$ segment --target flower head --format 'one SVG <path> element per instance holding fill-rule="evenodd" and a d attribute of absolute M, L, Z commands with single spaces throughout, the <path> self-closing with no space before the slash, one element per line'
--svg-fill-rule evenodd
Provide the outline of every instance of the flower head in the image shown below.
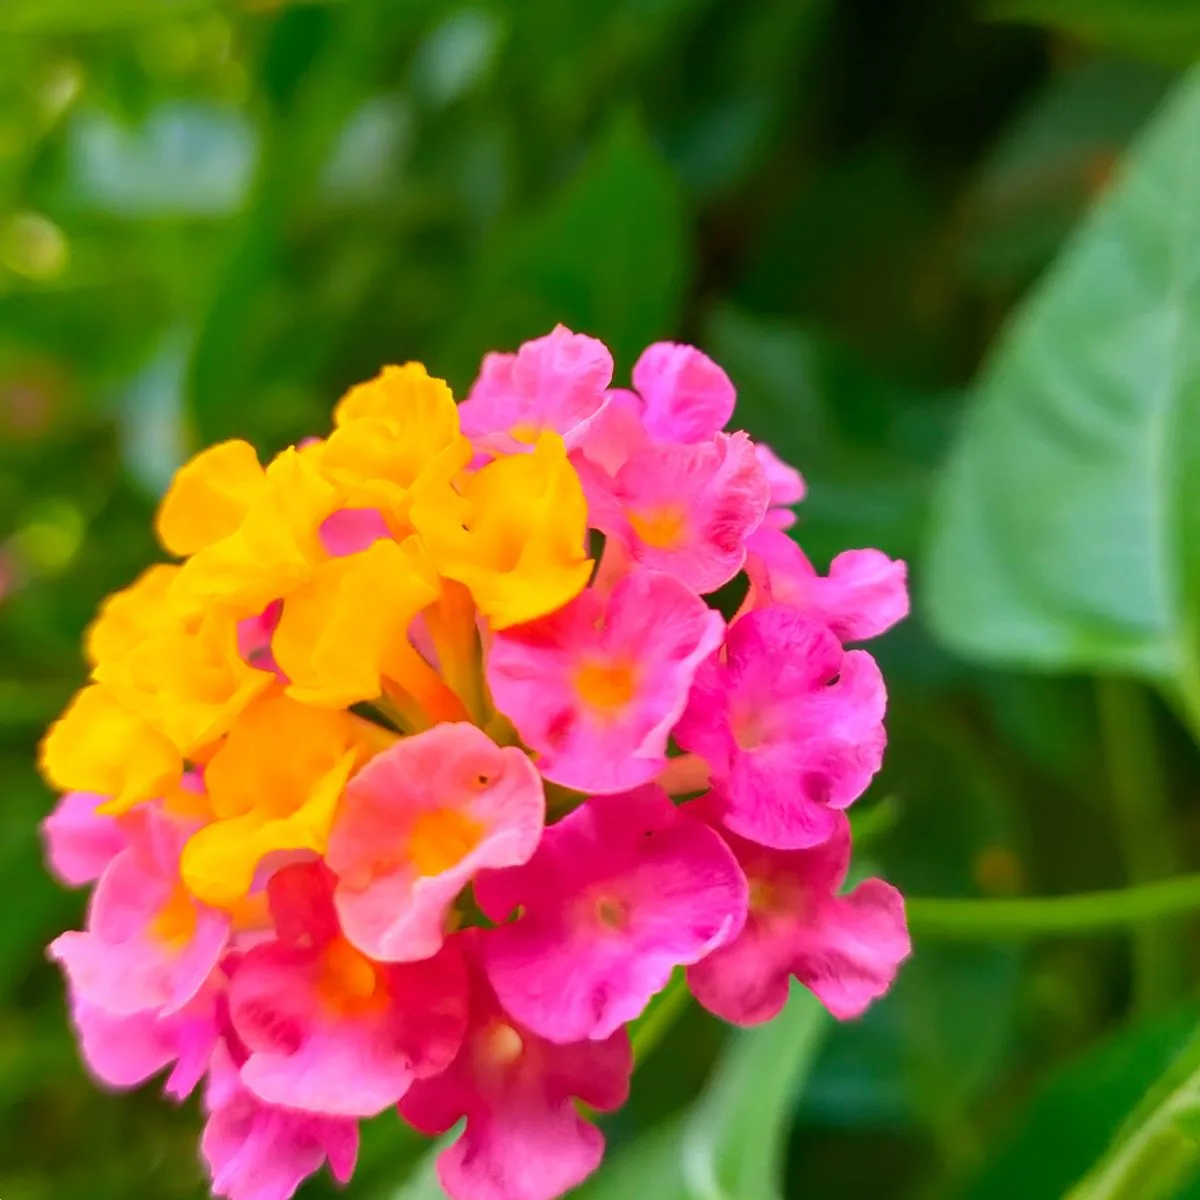
<path fill-rule="evenodd" d="M 625 1102 L 633 1063 L 627 1028 L 681 968 L 702 1004 L 737 1023 L 769 1018 L 797 975 L 843 1018 L 885 991 L 908 948 L 899 896 L 877 880 L 839 896 L 850 849 L 845 809 L 867 786 L 883 755 L 884 686 L 872 657 L 842 644 L 879 634 L 907 611 L 903 566 L 872 550 L 841 554 L 822 578 L 787 533 L 805 489 L 799 473 L 731 425 L 737 395 L 725 371 L 695 347 L 657 342 L 634 363 L 630 387 L 613 386 L 614 360 L 601 341 L 560 327 L 510 353 L 489 354 L 463 405 L 418 363 L 386 368 L 339 400 L 329 432 L 263 460 L 241 440 L 214 445 L 180 469 L 155 523 L 169 556 L 104 603 L 85 640 L 90 678 L 42 742 L 42 773 L 64 796 L 41 828 L 51 868 L 67 886 L 94 885 L 85 930 L 61 934 L 49 951 L 64 971 L 84 1063 L 102 1085 L 126 1089 L 166 1071 L 166 1093 L 180 1099 L 202 1084 L 206 1123 L 200 1144 L 215 1194 L 233 1200 L 286 1200 L 325 1163 L 343 1183 L 355 1168 L 359 1121 L 393 1109 L 424 1133 L 466 1127 L 439 1159 L 439 1177 L 453 1200 L 555 1200 L 599 1165 L 604 1139 L 579 1106 L 609 1112 Z M 730 622 L 705 597 L 746 572 L 746 600 Z"/>

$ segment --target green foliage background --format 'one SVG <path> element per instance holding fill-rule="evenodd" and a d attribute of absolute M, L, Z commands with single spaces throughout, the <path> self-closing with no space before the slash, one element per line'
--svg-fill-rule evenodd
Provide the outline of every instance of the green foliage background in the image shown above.
<path fill-rule="evenodd" d="M 324 427 L 336 396 L 385 362 L 419 358 L 463 389 L 485 349 L 510 347 L 559 321 L 605 338 L 625 373 L 644 344 L 664 335 L 696 341 L 723 362 L 739 387 L 741 421 L 803 469 L 811 487 L 796 535 L 820 564 L 845 547 L 876 546 L 911 562 L 917 610 L 878 646 L 892 695 L 888 765 L 860 807 L 861 870 L 881 871 L 912 895 L 916 953 L 891 996 L 859 1023 L 834 1029 L 802 995 L 770 1029 L 736 1036 L 671 995 L 642 1031 L 634 1101 L 606 1124 L 614 1154 L 583 1200 L 780 1200 L 784 1197 L 1051 1200 L 1081 1177 L 1196 1023 L 1197 930 L 1185 917 L 1099 936 L 996 936 L 986 902 L 1137 885 L 1199 865 L 1200 647 L 1200 83 L 1184 74 L 1200 48 L 1200 7 L 1191 0 L 903 0 L 454 0 L 0 0 L 0 1196 L 5 1200 L 182 1200 L 203 1195 L 193 1108 L 96 1092 L 78 1064 L 44 946 L 83 906 L 44 876 L 36 827 L 51 801 L 32 768 L 36 740 L 82 678 L 79 635 L 99 600 L 151 559 L 150 513 L 175 464 L 201 443 L 243 435 L 268 452 Z M 388 1119 L 369 1126 L 351 1200 L 436 1196 L 417 1139 Z M 934 899 L 977 898 L 951 941 Z"/>

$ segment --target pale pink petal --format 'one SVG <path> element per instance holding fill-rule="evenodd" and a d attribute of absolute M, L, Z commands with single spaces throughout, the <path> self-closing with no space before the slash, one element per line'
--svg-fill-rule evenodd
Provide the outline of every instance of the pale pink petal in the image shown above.
<path fill-rule="evenodd" d="M 651 345 L 642 354 L 633 368 L 633 384 L 645 403 L 644 416 L 645 427 L 652 437 L 661 441 L 681 443 L 706 442 L 730 420 L 736 403 L 736 392 L 724 370 L 695 347 L 661 341 Z"/>
<path fill-rule="evenodd" d="M 759 442 L 755 447 L 758 460 L 766 475 L 770 488 L 770 505 L 773 510 L 799 503 L 806 496 L 806 486 L 800 472 L 780 458 L 767 444 Z"/>
<path fill-rule="evenodd" d="M 81 1001 L 120 1016 L 152 1009 L 167 1014 L 178 1010 L 196 995 L 215 969 L 229 940 L 230 924 L 228 915 L 194 901 L 182 888 L 178 874 L 179 854 L 190 829 L 148 808 L 125 827 L 131 843 L 113 859 L 100 878 L 89 907 L 87 932 L 65 932 L 49 948 L 50 956 L 62 965 Z"/>
<path fill-rule="evenodd" d="M 524 866 L 480 876 L 475 894 L 486 915 L 500 923 L 516 908 L 519 917 L 486 933 L 479 942 L 483 963 L 504 1009 L 529 1029 L 559 1044 L 607 1037 L 641 1014 L 651 997 L 665 986 L 676 966 L 694 964 L 741 929 L 746 909 L 746 884 L 740 869 L 719 835 L 703 823 L 678 811 L 660 788 L 648 786 L 626 794 L 593 799 L 548 828 L 536 855 Z"/>
<path fill-rule="evenodd" d="M 356 1122 L 295 1112 L 261 1103 L 237 1083 L 237 1069 L 224 1046 L 219 1046 L 213 1062 L 206 1102 L 208 1117 L 200 1147 L 212 1177 L 212 1194 L 231 1200 L 290 1200 L 302 1182 L 328 1161 L 338 1181 L 347 1182 L 352 1175 L 358 1147 L 358 1132 Z"/>
<path fill-rule="evenodd" d="M 115 817 L 96 812 L 96 807 L 109 798 L 92 793 L 74 792 L 63 796 L 52 814 L 42 822 L 41 829 L 46 854 L 53 872 L 67 886 L 78 887 L 96 881 L 108 865 L 126 845 L 126 837 Z"/>
<path fill-rule="evenodd" d="M 702 595 L 715 590 L 738 574 L 746 557 L 746 538 L 758 527 L 767 511 L 769 488 L 749 438 L 744 433 L 718 434 L 707 442 L 691 445 L 665 444 L 652 446 L 633 455 L 618 472 L 612 485 L 620 520 L 611 521 L 603 510 L 591 519 L 608 535 L 624 538 L 638 563 L 671 574 Z"/>
<path fill-rule="evenodd" d="M 723 653 L 710 658 L 698 671 L 688 708 L 675 729 L 677 744 L 708 759 L 715 793 L 721 798 L 725 826 L 741 836 L 782 849 L 797 849 L 826 841 L 835 826 L 833 810 L 845 808 L 863 792 L 881 764 L 886 739 L 882 722 L 887 699 L 882 678 L 874 660 L 863 651 L 844 652 L 832 631 L 792 607 L 777 605 L 745 614 L 731 625 Z"/>
<path fill-rule="evenodd" d="M 549 429 L 561 434 L 569 450 L 581 443 L 606 401 L 606 390 L 612 378 L 613 361 L 609 350 L 595 338 L 573 333 L 560 324 L 549 335 L 524 343 L 515 355 L 487 354 L 479 376 L 459 410 L 462 431 L 478 445 L 487 445 L 507 451 L 532 444 L 540 432 Z"/>
<path fill-rule="evenodd" d="M 669 733 L 686 705 L 689 688 L 699 663 L 722 643 L 723 619 L 683 584 L 661 573 L 636 569 L 618 580 L 607 597 L 593 587 L 553 615 L 495 635 L 487 657 L 487 680 L 497 707 L 512 720 L 525 743 L 536 752 L 542 777 L 571 788 L 595 794 L 623 791 L 653 779 L 665 766 Z"/>
<path fill-rule="evenodd" d="M 372 760 L 348 785 L 329 839 L 327 861 L 339 878 L 335 904 L 346 935 L 359 949 L 381 961 L 414 961 L 431 956 L 444 941 L 446 912 L 457 895 L 482 868 L 519 865 L 535 850 L 544 824 L 545 802 L 540 778 L 525 753 L 516 747 L 500 748 L 474 725 L 448 722 L 401 741 Z"/>

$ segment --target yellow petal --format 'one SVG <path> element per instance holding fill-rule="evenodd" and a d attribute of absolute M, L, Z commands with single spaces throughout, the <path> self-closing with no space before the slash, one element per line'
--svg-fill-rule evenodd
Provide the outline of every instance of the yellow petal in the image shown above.
<path fill-rule="evenodd" d="M 346 711 L 310 707 L 283 695 L 271 693 L 250 703 L 205 769 L 205 783 L 214 813 L 222 819 L 256 811 L 271 816 L 285 816 L 299 809 L 322 777 L 335 767 L 347 752 L 354 751 L 357 761 L 364 761 L 392 740 L 381 730 L 381 739 L 373 741 L 364 736 L 365 723 Z"/>
<path fill-rule="evenodd" d="M 439 595 L 439 583 L 417 539 L 409 539 L 402 544 L 382 539 L 364 551 L 324 563 L 311 580 L 288 596 L 272 645 L 278 664 L 291 681 L 287 694 L 304 703 L 339 708 L 379 697 L 383 690 L 381 677 L 408 645 L 408 629 L 415 615 Z"/>
<path fill-rule="evenodd" d="M 235 909 L 240 906 L 252 886 L 259 863 L 270 854 L 292 850 L 324 854 L 328 835 L 342 792 L 357 760 L 354 751 L 346 753 L 330 770 L 314 782 L 311 791 L 294 811 L 278 817 L 259 809 L 212 823 L 199 831 L 186 844 L 181 861 L 181 874 L 185 885 L 199 900 L 215 907 Z"/>
<path fill-rule="evenodd" d="M 201 452 L 178 471 L 158 511 L 156 529 L 161 542 L 168 551 L 179 556 L 186 556 L 229 536 L 237 530 L 263 486 L 264 473 L 253 447 L 242 440 L 219 443 Z"/>
<path fill-rule="evenodd" d="M 183 759 L 171 743 L 125 707 L 103 685 L 93 684 L 80 691 L 41 743 L 40 758 L 41 771 L 52 786 L 62 791 L 89 791 L 112 798 L 101 809 L 113 813 L 124 812 L 138 803 L 166 794 L 177 786 L 183 770 Z"/>
<path fill-rule="evenodd" d="M 122 656 L 103 660 L 94 672 L 94 679 L 106 685 L 125 707 L 168 738 L 183 756 L 190 758 L 229 730 L 237 716 L 252 700 L 276 682 L 276 674 L 255 669 L 244 661 L 238 650 L 236 617 L 215 609 L 197 621 L 177 619 L 145 635 Z"/>
<path fill-rule="evenodd" d="M 585 554 L 587 511 L 582 486 L 559 435 L 545 431 L 531 454 L 516 454 L 493 461 L 469 477 L 462 487 L 462 497 L 448 503 L 422 497 L 412 508 L 412 519 L 440 573 L 467 586 L 478 608 L 494 629 L 502 629 L 553 612 L 578 594 L 590 579 L 592 564 Z"/>
<path fill-rule="evenodd" d="M 174 599 L 191 611 L 205 611 L 211 604 L 225 605 L 245 617 L 259 612 L 269 603 L 284 596 L 309 577 L 326 557 L 318 533 L 323 520 L 341 504 L 341 493 L 319 472 L 319 457 L 290 448 L 278 455 L 266 469 L 264 483 L 236 529 L 229 535 L 201 549 L 183 564 L 172 590 Z"/>
<path fill-rule="evenodd" d="M 472 453 L 469 441 L 460 434 L 457 410 L 450 390 L 443 380 L 431 378 L 419 363 L 385 368 L 376 378 L 349 391 L 335 410 L 336 429 L 325 445 L 320 461 L 327 476 L 343 490 L 348 507 L 376 508 L 383 512 L 394 534 L 401 539 L 412 530 L 407 515 L 414 497 L 423 492 L 448 492 L 452 478 L 469 463 Z"/>
<path fill-rule="evenodd" d="M 179 566 L 159 564 L 149 568 L 129 587 L 112 595 L 105 600 L 85 635 L 85 651 L 89 663 L 94 666 L 103 661 L 117 659 L 129 653 L 151 632 L 162 628 L 170 619 L 169 590 L 179 570 Z"/>

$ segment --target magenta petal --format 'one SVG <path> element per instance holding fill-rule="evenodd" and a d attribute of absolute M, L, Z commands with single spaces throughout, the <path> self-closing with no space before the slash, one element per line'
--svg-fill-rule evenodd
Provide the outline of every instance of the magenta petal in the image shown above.
<path fill-rule="evenodd" d="M 341 509 L 331 514 L 320 526 L 319 535 L 323 548 L 332 557 L 343 557 L 366 550 L 376 541 L 390 538 L 392 534 L 382 513 L 376 509 Z"/>
<path fill-rule="evenodd" d="M 723 656 L 712 656 L 697 673 L 689 704 L 674 733 L 680 747 L 702 755 L 710 764 L 714 788 L 723 801 L 725 826 L 743 837 L 785 850 L 817 845 L 830 837 L 834 824 L 832 810 L 843 809 L 861 795 L 880 766 L 885 742 L 883 719 L 887 695 L 875 661 L 863 651 L 845 652 L 827 626 L 788 606 L 776 605 L 741 616 L 730 628 Z"/>
<path fill-rule="evenodd" d="M 685 443 L 704 442 L 724 428 L 732 415 L 737 393 L 724 370 L 695 347 L 675 343 L 661 342 L 650 345 L 642 354 L 633 368 L 633 384 L 645 403 L 644 413 L 645 427 L 653 438 L 663 441 Z"/>
<path fill-rule="evenodd" d="M 626 794 L 593 799 L 548 829 L 536 855 L 525 866 L 480 876 L 475 893 L 487 916 L 499 921 L 519 905 L 519 917 L 479 938 L 482 961 L 504 1009 L 529 1029 L 559 1044 L 607 1037 L 641 1014 L 651 997 L 666 985 L 675 967 L 697 962 L 740 930 L 746 914 L 746 883 L 736 860 L 715 831 L 676 809 L 659 787 L 647 787 Z"/>
<path fill-rule="evenodd" d="M 75 792 L 63 796 L 52 814 L 43 821 L 41 828 L 47 856 L 52 870 L 64 884 L 75 888 L 96 881 L 108 865 L 126 845 L 126 837 L 115 817 L 95 812 L 97 807 L 108 798 L 93 793 Z"/>
<path fill-rule="evenodd" d="M 415 1083 L 400 1104 L 401 1114 L 423 1133 L 442 1134 L 466 1116 L 466 1128 L 458 1140 L 439 1157 L 439 1178 L 453 1200 L 553 1200 L 583 1181 L 599 1164 L 603 1150 L 603 1135 L 577 1113 L 573 1097 L 603 1112 L 618 1107 L 627 1097 L 633 1056 L 624 1030 L 606 1039 L 559 1046 L 542 1039 L 510 1019 L 499 1006 L 480 969 L 472 965 L 472 1024 L 458 1057 L 441 1076 Z M 459 934 L 472 957 L 475 938 Z"/>
<path fill-rule="evenodd" d="M 773 1018 L 786 1003 L 790 976 L 795 976 L 815 993 L 834 1016 L 842 1020 L 860 1015 L 869 1003 L 885 993 L 911 949 L 900 893 L 878 879 L 867 880 L 847 895 L 837 895 L 845 876 L 850 850 L 849 823 L 839 814 L 835 833 L 826 844 L 805 850 L 775 851 L 730 835 L 727 840 L 750 880 L 751 911 L 740 935 L 688 970 L 689 985 L 699 1001 L 721 1018 L 740 1024 L 756 1024 Z"/>

